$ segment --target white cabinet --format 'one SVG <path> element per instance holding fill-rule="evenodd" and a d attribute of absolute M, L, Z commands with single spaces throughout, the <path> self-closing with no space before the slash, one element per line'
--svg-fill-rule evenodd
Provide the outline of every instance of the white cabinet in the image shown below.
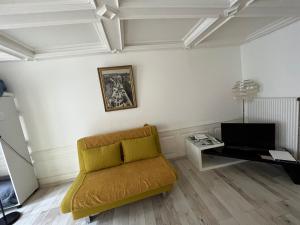
<path fill-rule="evenodd" d="M 205 147 L 195 144 L 188 136 L 185 141 L 187 156 L 187 157 L 192 164 L 201 171 L 209 170 L 231 165 L 243 162 L 246 160 L 242 160 L 224 157 L 205 154 L 204 155 L 205 150 L 209 149 L 214 147 L 203 146 Z"/>
<path fill-rule="evenodd" d="M 38 187 L 38 182 L 34 172 L 34 170 L 28 150 L 27 143 L 24 137 L 23 131 L 21 125 L 19 115 L 15 103 L 13 96 L 9 96 L 5 97 L 0 97 L 0 136 L 2 137 L 0 140 L 0 151 L 3 151 L 3 156 L 2 163 L 5 162 L 19 205 L 21 205 Z"/>

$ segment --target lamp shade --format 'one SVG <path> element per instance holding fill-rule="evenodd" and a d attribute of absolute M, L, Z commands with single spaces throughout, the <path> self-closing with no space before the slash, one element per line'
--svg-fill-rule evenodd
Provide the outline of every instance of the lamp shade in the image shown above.
<path fill-rule="evenodd" d="M 234 97 L 237 99 L 246 100 L 250 99 L 256 96 L 259 91 L 259 84 L 252 80 L 244 80 L 236 82 L 232 89 Z"/>

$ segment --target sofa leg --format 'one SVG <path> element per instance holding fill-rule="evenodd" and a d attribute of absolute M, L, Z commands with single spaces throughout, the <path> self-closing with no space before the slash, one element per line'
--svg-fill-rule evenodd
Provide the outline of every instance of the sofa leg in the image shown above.
<path fill-rule="evenodd" d="M 86 224 L 90 224 L 92 221 L 92 217 L 90 216 L 86 217 L 85 216 L 85 220 Z"/>

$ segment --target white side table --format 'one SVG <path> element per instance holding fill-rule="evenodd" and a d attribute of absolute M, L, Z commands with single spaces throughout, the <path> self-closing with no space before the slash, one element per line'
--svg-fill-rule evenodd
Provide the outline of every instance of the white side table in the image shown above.
<path fill-rule="evenodd" d="M 235 159 L 226 157 L 209 155 L 207 154 L 203 154 L 204 151 L 208 149 L 219 147 L 223 146 L 224 144 L 213 145 L 205 146 L 201 146 L 198 142 L 191 140 L 188 136 L 185 141 L 186 147 L 187 156 L 189 160 L 196 167 L 201 171 L 209 170 L 227 166 L 243 162 L 245 162 L 245 160 Z M 213 138 L 212 136 L 205 134 L 208 136 Z"/>

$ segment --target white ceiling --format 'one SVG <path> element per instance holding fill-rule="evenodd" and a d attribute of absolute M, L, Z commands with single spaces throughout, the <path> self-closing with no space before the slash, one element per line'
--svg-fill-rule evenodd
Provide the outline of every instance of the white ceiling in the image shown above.
<path fill-rule="evenodd" d="M 254 17 L 255 18 L 234 18 L 229 22 L 225 24 L 219 28 L 218 32 L 215 32 L 206 39 L 200 46 L 211 47 L 220 46 L 239 45 L 244 43 L 250 35 L 254 33 L 258 30 L 270 24 L 279 18 L 269 17 L 258 18 Z"/>
<path fill-rule="evenodd" d="M 198 19 L 150 19 L 144 20 L 140 19 L 136 20 L 125 20 L 124 25 L 125 35 L 124 33 L 125 46 L 131 46 L 149 44 L 155 43 L 156 44 L 160 44 L 174 42 L 180 43 L 187 32 L 197 23 Z"/>
<path fill-rule="evenodd" d="M 113 53 L 126 51 L 147 50 L 170 48 L 194 48 L 239 45 L 255 39 L 288 25 L 300 19 L 300 0 L 150 0 L 20 0 L 0 0 L 0 61 L 15 60 L 35 60 L 59 57 L 100 53 Z"/>
<path fill-rule="evenodd" d="M 18 29 L 7 30 L 1 31 L 5 36 L 15 40 L 23 43 L 28 46 L 32 47 L 34 51 L 39 50 L 52 48 L 56 48 L 64 46 L 83 44 L 88 43 L 101 43 L 94 28 L 93 24 L 73 24 L 69 25 L 61 25 L 41 27 L 24 28 Z"/>

